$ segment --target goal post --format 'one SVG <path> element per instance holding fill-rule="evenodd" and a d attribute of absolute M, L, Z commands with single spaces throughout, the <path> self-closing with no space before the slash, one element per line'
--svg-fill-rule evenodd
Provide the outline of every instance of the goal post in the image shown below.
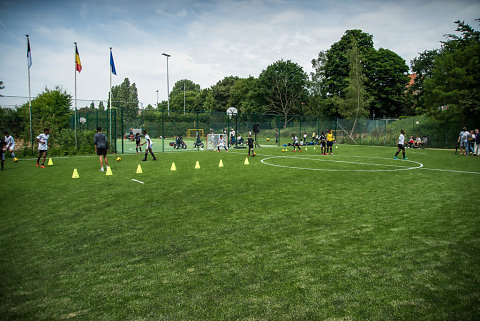
<path fill-rule="evenodd" d="M 202 129 L 187 129 L 187 133 L 186 137 L 191 138 L 196 138 L 197 136 L 197 131 L 199 136 L 200 137 L 204 137 L 204 130 Z"/>

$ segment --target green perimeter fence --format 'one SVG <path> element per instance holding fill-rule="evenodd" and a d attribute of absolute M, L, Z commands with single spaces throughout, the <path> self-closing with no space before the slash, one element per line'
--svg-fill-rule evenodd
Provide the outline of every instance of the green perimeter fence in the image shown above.
<path fill-rule="evenodd" d="M 211 133 L 221 134 L 225 132 L 229 135 L 231 128 L 235 130 L 236 136 L 241 135 L 245 140 L 250 133 L 254 136 L 254 124 L 258 124 L 257 142 L 261 145 L 276 145 L 280 146 L 291 143 L 291 137 L 293 132 L 302 139 L 305 133 L 307 134 L 306 142 L 312 142 L 313 133 L 317 134 L 332 129 L 338 143 L 366 145 L 374 145 L 395 146 L 401 129 L 405 130 L 407 139 L 411 136 L 428 137 L 428 147 L 443 148 L 454 148 L 457 140 L 459 131 L 463 126 L 451 123 L 440 122 L 425 116 L 408 117 L 397 119 L 346 119 L 291 115 L 286 118 L 282 115 L 249 114 L 239 113 L 230 117 L 224 112 L 165 112 L 154 110 L 142 110 L 132 116 L 127 110 L 115 108 L 111 110 L 77 111 L 77 131 L 94 130 L 98 127 L 102 128 L 109 138 L 114 151 L 121 153 L 126 152 L 124 141 L 129 134 L 131 128 L 135 132 L 145 129 L 152 138 L 162 139 L 161 151 L 170 150 L 169 142 L 174 141 L 176 136 L 181 135 L 186 138 L 195 136 L 197 131 L 205 143 L 206 134 Z M 75 118 L 73 114 L 70 118 L 71 129 L 75 129 Z"/>

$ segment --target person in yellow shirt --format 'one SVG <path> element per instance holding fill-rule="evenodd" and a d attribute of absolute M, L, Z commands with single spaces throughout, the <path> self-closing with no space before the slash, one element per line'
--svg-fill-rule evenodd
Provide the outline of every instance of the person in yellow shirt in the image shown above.
<path fill-rule="evenodd" d="M 333 134 L 331 129 L 329 129 L 327 135 L 327 153 L 329 152 L 330 156 L 331 155 L 333 154 L 332 149 L 333 145 L 335 141 L 335 138 Z"/>

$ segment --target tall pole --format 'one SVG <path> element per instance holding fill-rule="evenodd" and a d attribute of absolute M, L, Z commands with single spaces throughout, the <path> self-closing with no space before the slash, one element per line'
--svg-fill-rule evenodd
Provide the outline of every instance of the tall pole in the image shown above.
<path fill-rule="evenodd" d="M 185 78 L 183 81 L 183 116 L 185 116 Z"/>
<path fill-rule="evenodd" d="M 112 113 L 112 91 L 111 93 L 112 87 L 112 69 L 111 64 L 109 68 L 110 70 L 109 75 L 110 79 L 110 83 L 109 100 L 109 115 L 110 113 L 109 122 L 109 136 L 110 146 L 112 146 L 112 121 L 111 117 Z M 110 47 L 110 55 L 111 57 L 111 53 L 112 47 Z"/>
<path fill-rule="evenodd" d="M 30 132 L 30 138 L 32 151 L 33 153 L 33 133 L 32 118 L 31 99 L 31 94 L 30 75 L 30 67 L 32 63 L 31 62 L 31 52 L 29 42 L 29 35 L 26 35 L 27 41 L 27 61 L 28 77 L 28 81 L 29 101 L 28 99 L 29 105 L 29 112 Z"/>
<path fill-rule="evenodd" d="M 167 60 L 167 105 L 168 117 L 169 115 L 170 108 L 169 103 L 169 70 L 168 61 L 170 56 L 171 56 L 170 54 L 162 53 L 166 58 Z"/>
<path fill-rule="evenodd" d="M 77 73 L 76 66 L 76 47 L 77 43 L 75 42 L 74 41 L 75 49 L 74 55 L 75 59 L 74 67 L 75 81 L 75 91 L 74 89 L 75 101 L 74 120 L 75 138 L 75 143 L 76 151 L 78 151 L 77 134 L 77 82 L 76 71 Z"/>
<path fill-rule="evenodd" d="M 156 109 L 158 109 L 158 101 L 159 95 L 158 97 L 159 90 L 156 90 Z"/>

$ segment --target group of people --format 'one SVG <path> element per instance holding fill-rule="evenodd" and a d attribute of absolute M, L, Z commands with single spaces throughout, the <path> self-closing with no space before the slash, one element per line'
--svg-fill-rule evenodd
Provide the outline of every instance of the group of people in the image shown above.
<path fill-rule="evenodd" d="M 457 142 L 457 147 L 455 153 L 457 153 L 459 147 L 460 149 L 460 155 L 464 153 L 468 157 L 470 153 L 474 156 L 480 156 L 480 138 L 479 129 L 469 130 L 465 127 L 460 133 Z"/>
<path fill-rule="evenodd" d="M 9 151 L 13 159 L 15 159 L 14 149 L 15 147 L 15 142 L 13 138 L 9 133 L 10 132 L 6 131 L 4 132 L 5 136 L 2 140 L 0 136 L 0 154 L 1 166 L 0 170 L 4 170 L 5 154 Z"/>
<path fill-rule="evenodd" d="M 407 144 L 406 148 L 426 148 L 428 144 L 428 140 L 426 136 L 423 136 L 423 138 L 421 138 L 418 136 L 416 136 L 415 140 L 413 136 L 410 136 L 410 138 L 407 142 Z"/>
<path fill-rule="evenodd" d="M 333 145 L 335 142 L 335 138 L 331 129 L 327 129 L 327 133 L 322 131 L 321 135 L 316 135 L 314 131 L 312 138 L 312 142 L 321 146 L 322 155 L 333 154 Z M 301 153 L 301 149 L 298 137 L 292 132 L 292 138 L 293 152 L 295 152 L 296 147 Z M 304 146 L 307 138 L 307 133 L 304 133 L 303 142 Z"/>

